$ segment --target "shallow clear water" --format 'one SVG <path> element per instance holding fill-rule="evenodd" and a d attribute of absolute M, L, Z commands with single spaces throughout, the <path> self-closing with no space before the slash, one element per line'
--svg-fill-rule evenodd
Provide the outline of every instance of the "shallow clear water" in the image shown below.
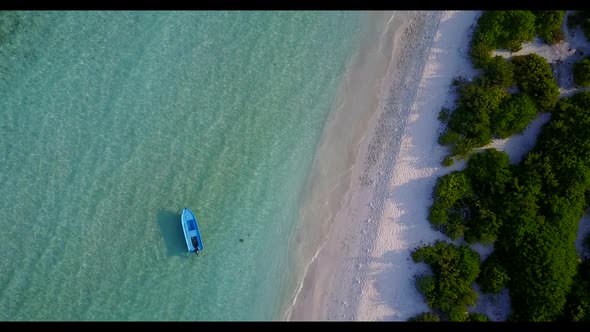
<path fill-rule="evenodd" d="M 345 67 L 357 44 L 363 12 L 95 12 L 0 12 L 0 320 L 277 320 L 285 305 L 284 291 L 294 287 L 287 263 L 288 242 L 295 226 L 301 194 L 324 123 Z M 182 207 L 189 207 L 197 214 L 205 248 L 200 257 L 187 253 L 180 223 Z"/>

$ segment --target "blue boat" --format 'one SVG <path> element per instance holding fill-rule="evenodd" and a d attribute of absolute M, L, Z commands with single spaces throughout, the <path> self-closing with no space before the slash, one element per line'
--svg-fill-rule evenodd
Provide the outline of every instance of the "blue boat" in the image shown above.
<path fill-rule="evenodd" d="M 182 226 L 187 246 L 189 252 L 195 252 L 198 256 L 198 251 L 203 250 L 203 244 L 196 217 L 192 211 L 188 208 L 184 208 L 182 212 L 181 219 Z"/>

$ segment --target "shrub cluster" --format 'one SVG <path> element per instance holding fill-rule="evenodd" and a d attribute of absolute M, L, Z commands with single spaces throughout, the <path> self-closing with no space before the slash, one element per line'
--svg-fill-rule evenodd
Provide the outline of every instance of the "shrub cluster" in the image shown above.
<path fill-rule="evenodd" d="M 549 64 L 545 59 L 537 54 L 532 53 L 524 56 L 519 56 L 513 57 L 512 61 L 514 64 L 514 73 L 516 78 L 516 82 L 520 90 L 530 96 L 535 102 L 540 112 L 552 110 L 555 106 L 559 98 L 559 89 Z"/>
<path fill-rule="evenodd" d="M 558 319 L 573 321 L 590 321 L 590 259 L 580 262 L 575 247 L 579 219 L 590 205 L 590 92 L 581 92 L 561 100 L 551 69 L 543 58 L 534 54 L 514 58 L 510 63 L 503 63 L 504 59 L 477 56 L 479 51 L 499 46 L 514 49 L 513 41 L 528 38 L 527 25 L 531 22 L 526 13 L 486 12 L 480 19 L 472 45 L 472 55 L 485 74 L 472 82 L 457 79 L 453 83 L 460 95 L 455 111 L 442 110 L 441 116 L 448 128 L 439 138 L 439 144 L 450 146 L 453 155 L 467 156 L 473 148 L 487 144 L 492 137 L 507 137 L 524 129 L 529 121 L 540 111 L 552 111 L 552 118 L 544 127 L 533 150 L 517 165 L 511 165 L 505 153 L 490 149 L 472 155 L 464 171 L 454 171 L 438 179 L 433 192 L 433 202 L 429 212 L 429 220 L 433 227 L 454 239 L 464 238 L 468 244 L 475 242 L 493 243 L 495 250 L 479 267 L 479 256 L 467 247 L 439 242 L 432 246 L 418 249 L 412 255 L 414 262 L 424 262 L 431 266 L 433 274 L 418 277 L 416 285 L 425 297 L 429 306 L 443 318 L 461 321 L 484 321 L 488 318 L 480 314 L 468 314 L 466 308 L 478 299 L 469 285 L 476 279 L 484 293 L 497 293 L 507 286 L 511 298 L 512 310 L 509 319 L 517 321 L 550 321 Z M 564 16 L 556 12 L 530 12 L 536 17 L 535 30 L 549 42 L 558 37 L 556 27 Z M 515 82 L 519 89 L 518 93 L 508 95 L 506 88 Z M 508 22 L 506 17 L 519 18 L 512 21 L 523 23 L 520 27 Z M 545 23 L 538 21 L 543 16 Z"/>
<path fill-rule="evenodd" d="M 533 41 L 534 37 L 538 35 L 547 43 L 553 44 L 563 39 L 563 33 L 561 27 L 565 11 L 535 11 L 517 10 L 515 11 L 485 11 L 478 20 L 477 26 L 473 34 L 471 42 L 470 55 L 474 65 L 478 68 L 484 68 L 487 63 L 491 60 L 490 55 L 493 50 L 498 49 L 503 49 L 515 52 L 519 51 L 522 47 L 522 43 Z"/>
<path fill-rule="evenodd" d="M 536 54 L 516 56 L 509 61 L 500 56 L 490 57 L 491 51 L 500 48 L 505 48 L 514 51 L 518 50 L 523 42 L 532 40 L 537 33 L 550 43 L 561 39 L 561 24 L 564 15 L 564 11 L 486 11 L 480 17 L 471 42 L 471 59 L 476 67 L 483 69 L 483 74 L 472 82 L 457 79 L 453 82 L 458 94 L 458 101 L 454 110 L 442 109 L 438 117 L 447 127 L 439 138 L 439 144 L 449 147 L 450 157 L 455 156 L 466 159 L 473 149 L 485 146 L 494 138 L 504 139 L 523 131 L 531 121 L 541 112 L 551 111 L 555 106 L 559 98 L 559 88 L 552 72 L 550 64 L 542 57 Z M 520 93 L 512 94 L 507 92 L 515 83 Z M 447 158 L 442 165 L 452 165 Z"/>
<path fill-rule="evenodd" d="M 413 262 L 424 262 L 431 267 L 432 275 L 421 275 L 416 280 L 416 287 L 425 296 L 427 304 L 433 309 L 438 310 L 452 321 L 465 321 L 469 319 L 466 307 L 476 305 L 478 294 L 471 288 L 471 284 L 476 278 L 479 272 L 479 254 L 465 245 L 458 246 L 438 240 L 434 245 L 419 248 L 412 253 Z"/>
<path fill-rule="evenodd" d="M 468 161 L 467 168 L 463 171 L 454 171 L 437 179 L 433 194 L 433 204 L 431 205 L 428 218 L 433 228 L 442 232 L 454 240 L 464 236 L 468 243 L 480 242 L 485 243 L 493 243 L 496 239 L 498 231 L 502 223 L 502 218 L 497 212 L 501 207 L 508 184 L 512 181 L 512 176 L 508 156 L 503 152 L 492 149 L 487 149 L 482 153 L 474 154 Z"/>
<path fill-rule="evenodd" d="M 578 62 L 573 64 L 573 72 L 574 82 L 576 86 L 586 87 L 590 86 L 590 57 L 587 57 L 582 60 Z"/>
<path fill-rule="evenodd" d="M 498 293 L 504 286 L 509 288 L 513 310 L 510 319 L 521 321 L 550 321 L 563 317 L 570 320 L 583 320 L 587 318 L 590 295 L 587 288 L 590 281 L 582 268 L 576 277 L 579 259 L 574 245 L 577 234 L 578 222 L 590 203 L 590 92 L 582 92 L 560 100 L 538 138 L 535 148 L 517 165 L 511 166 L 505 153 L 491 149 L 472 155 L 464 171 L 455 171 L 439 178 L 434 189 L 434 200 L 430 209 L 429 220 L 435 229 L 440 230 L 453 239 L 463 236 L 467 242 L 494 243 L 495 251 L 483 263 L 477 280 L 483 292 Z"/>
<path fill-rule="evenodd" d="M 535 20 L 536 24 L 536 32 L 546 43 L 550 44 L 554 44 L 562 41 L 565 37 L 561 29 L 561 24 L 562 24 L 565 12 L 563 11 L 534 11 L 536 18 Z"/>
<path fill-rule="evenodd" d="M 439 316 L 433 313 L 429 312 L 425 312 L 420 314 L 419 314 L 408 319 L 409 322 L 439 322 L 440 320 Z"/>

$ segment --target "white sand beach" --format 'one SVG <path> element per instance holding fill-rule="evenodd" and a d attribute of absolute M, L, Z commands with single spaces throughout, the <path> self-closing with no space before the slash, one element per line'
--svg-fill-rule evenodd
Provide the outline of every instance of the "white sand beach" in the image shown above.
<path fill-rule="evenodd" d="M 306 271 L 305 278 L 296 297 L 288 319 L 297 321 L 306 320 L 403 321 L 429 309 L 412 282 L 416 276 L 429 270 L 425 264 L 415 264 L 409 255 L 415 248 L 432 243 L 438 239 L 448 240 L 444 235 L 432 229 L 427 219 L 432 191 L 438 177 L 465 167 L 466 161 L 461 161 L 449 168 L 441 167 L 441 161 L 448 151 L 436 142 L 443 126 L 437 118 L 442 106 L 452 107 L 455 97 L 450 92 L 452 79 L 459 76 L 473 78 L 477 73 L 468 59 L 469 39 L 480 12 L 475 11 L 412 12 L 396 33 L 392 59 L 382 83 L 376 112 L 369 121 L 358 147 L 358 152 L 352 167 L 348 169 L 350 185 L 336 213 L 323 242 Z M 569 82 L 571 66 L 561 65 L 581 47 L 579 33 L 573 34 L 566 30 L 569 38 L 560 44 L 549 47 L 537 42 L 524 45 L 520 54 L 538 51 L 551 62 L 561 64 L 554 67 L 559 82 Z M 542 113 L 523 133 L 504 140 L 496 140 L 489 146 L 508 152 L 511 162 L 516 163 L 532 148 L 543 124 L 551 117 Z M 507 290 L 496 296 L 480 295 L 480 300 L 474 311 L 484 313 L 494 321 L 505 320 L 510 309 Z M 492 251 L 492 247 L 474 245 L 483 260 Z M 573 84 L 560 84 L 563 94 L 572 93 Z"/>

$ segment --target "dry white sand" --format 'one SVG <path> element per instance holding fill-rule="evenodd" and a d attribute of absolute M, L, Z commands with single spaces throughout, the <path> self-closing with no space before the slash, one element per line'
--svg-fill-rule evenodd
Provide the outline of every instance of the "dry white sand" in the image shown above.
<path fill-rule="evenodd" d="M 450 93 L 451 80 L 459 75 L 471 79 L 477 74 L 468 58 L 469 39 L 480 12 L 462 11 L 413 13 L 396 45 L 397 49 L 381 87 L 379 105 L 359 145 L 356 160 L 350 169 L 350 186 L 320 249 L 314 256 L 289 316 L 289 320 L 326 320 L 403 321 L 429 309 L 413 283 L 415 276 L 429 272 L 426 264 L 414 264 L 409 255 L 415 248 L 449 238 L 432 229 L 427 219 L 432 191 L 438 177 L 466 166 L 463 160 L 446 169 L 439 164 L 448 151 L 436 142 L 443 127 L 437 117 L 442 106 L 451 107 L 457 97 Z M 539 53 L 553 63 L 564 96 L 576 91 L 571 82 L 571 63 L 581 57 L 579 50 L 589 55 L 588 43 L 580 37 L 580 31 L 574 32 L 567 31 L 568 40 L 550 47 L 537 42 L 526 44 L 518 54 Z M 549 120 L 550 114 L 541 114 L 523 133 L 504 140 L 495 140 L 490 146 L 507 152 L 512 163 L 517 163 L 533 146 L 543 124 Z M 505 289 L 501 294 L 494 296 L 480 294 L 480 300 L 473 311 L 484 313 L 494 321 L 505 320 L 510 309 L 508 293 Z M 494 249 L 489 246 L 473 245 L 483 260 Z M 586 232 L 590 222 L 581 222 L 580 233 Z M 510 53 L 496 52 L 509 58 Z"/>

